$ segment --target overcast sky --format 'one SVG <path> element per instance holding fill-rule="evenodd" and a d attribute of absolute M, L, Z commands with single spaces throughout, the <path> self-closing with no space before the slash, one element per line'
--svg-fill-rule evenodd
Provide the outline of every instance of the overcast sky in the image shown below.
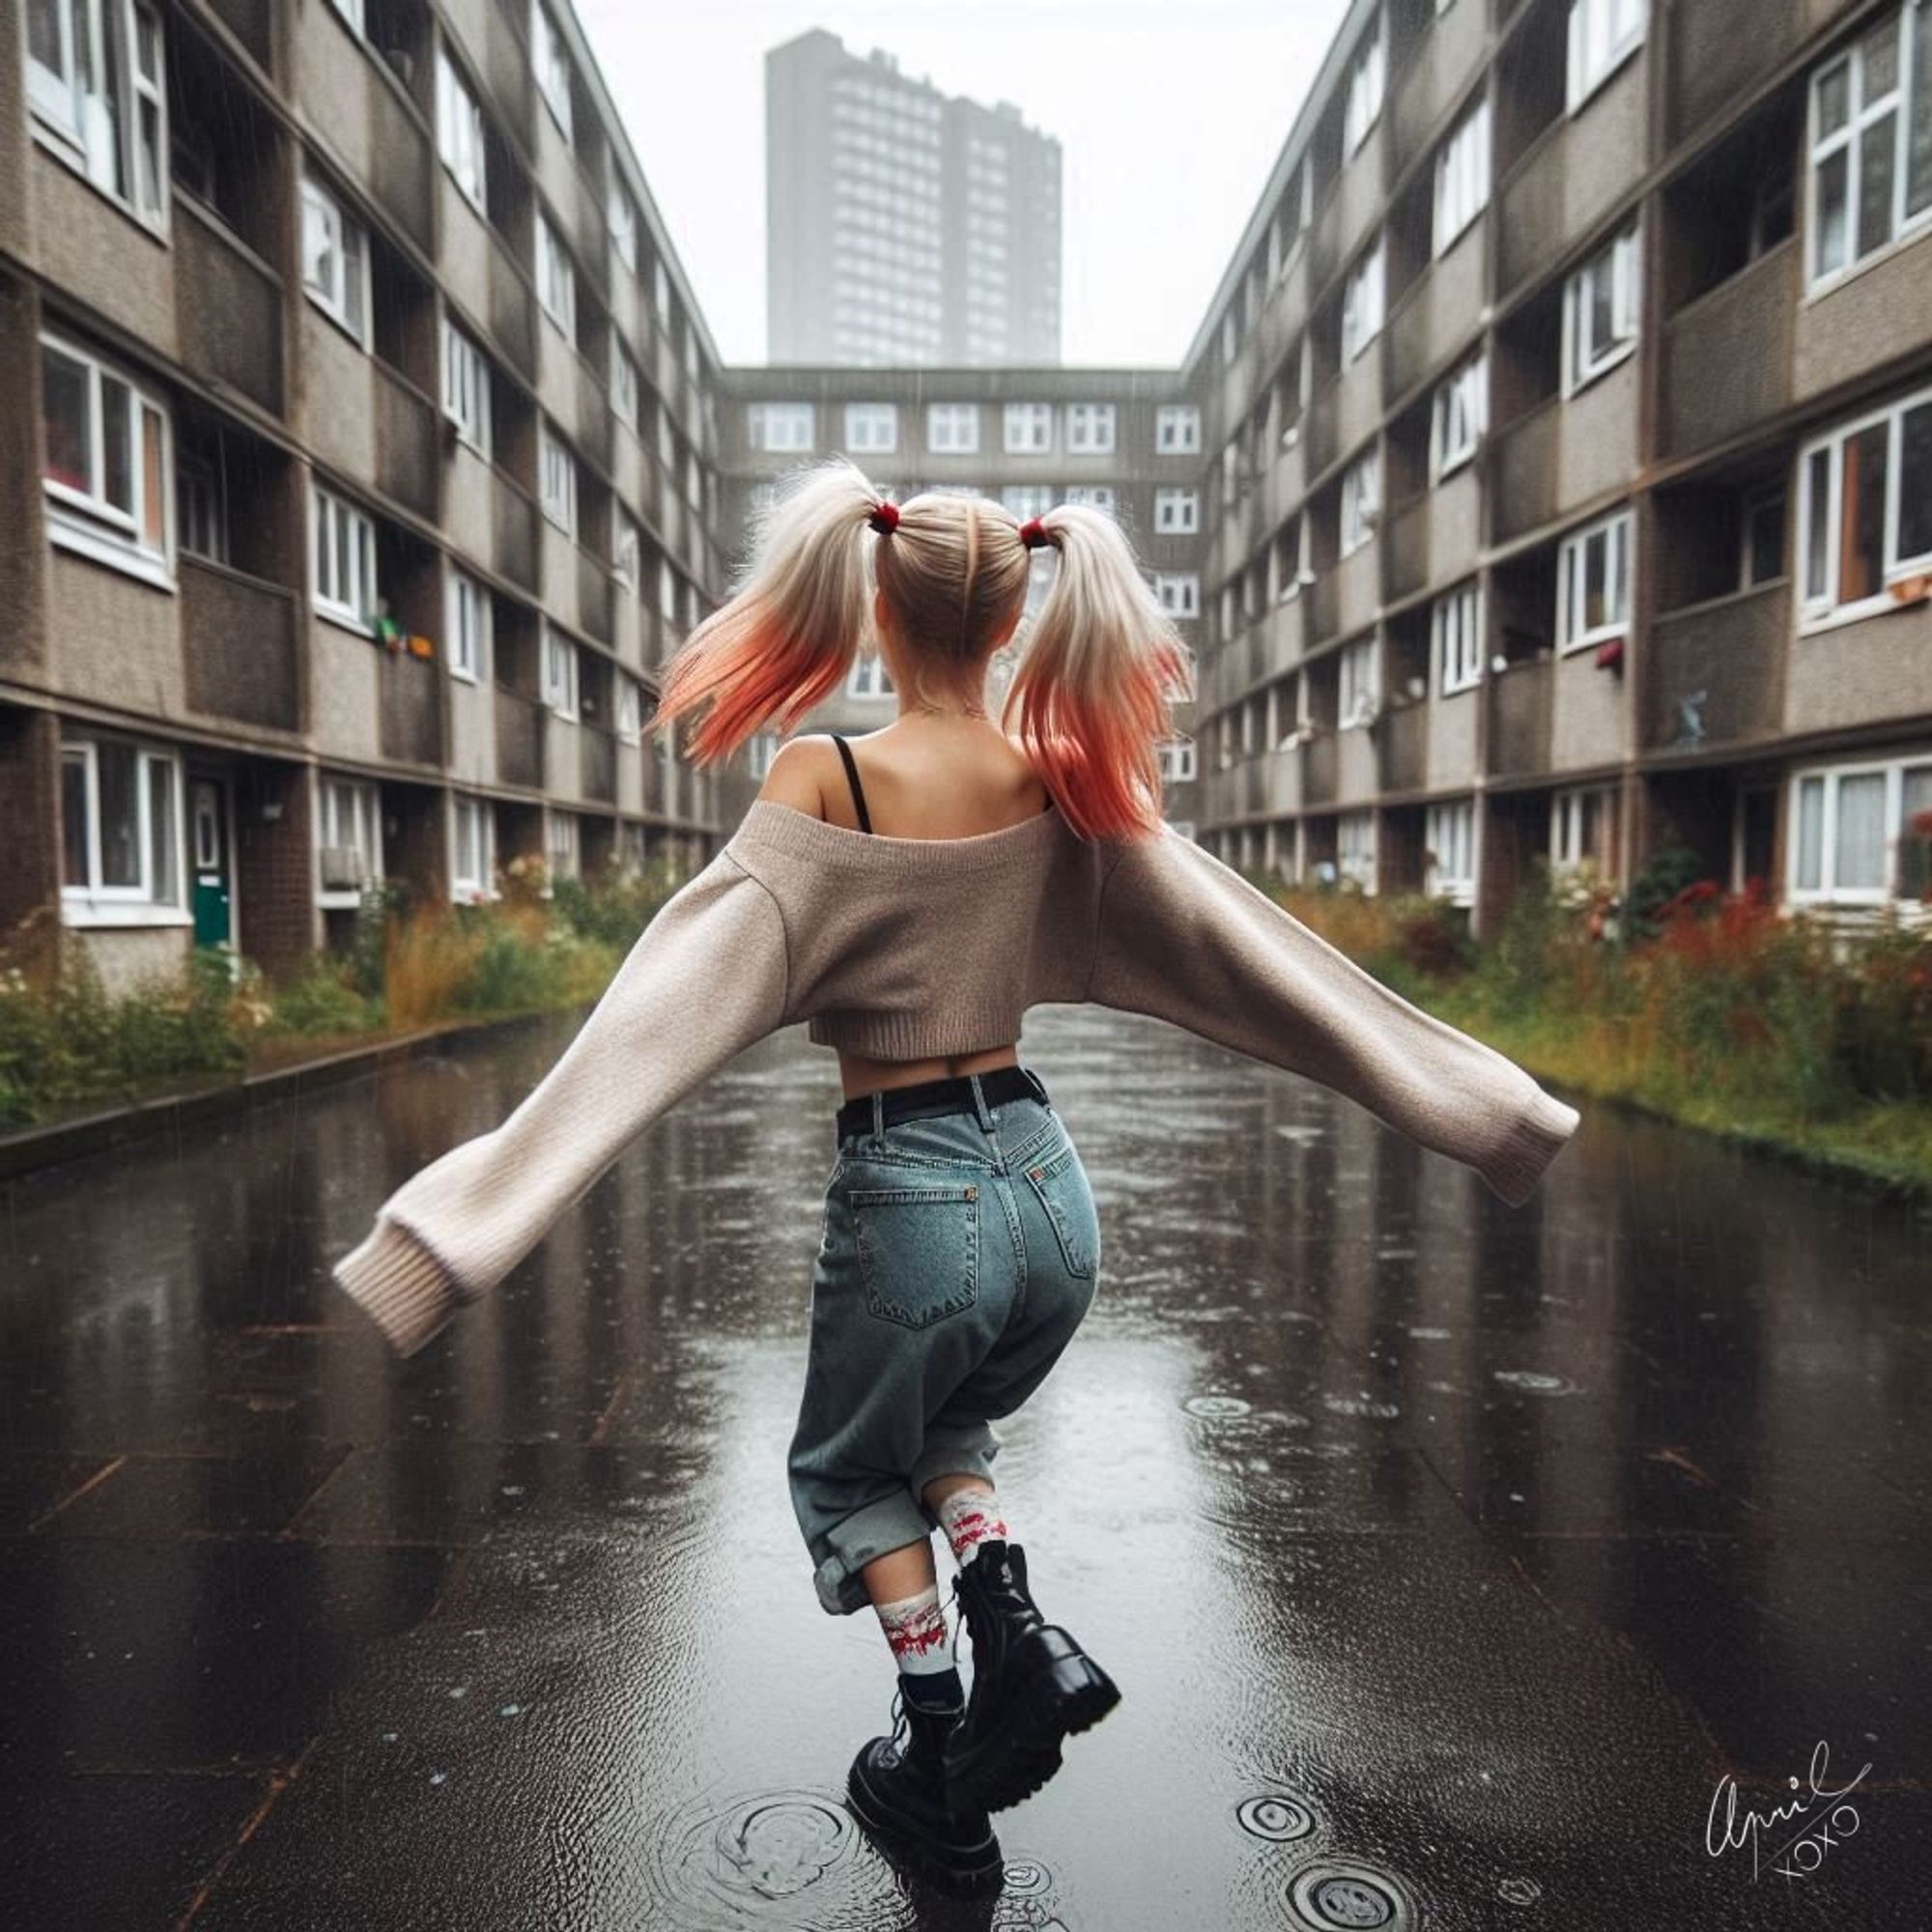
<path fill-rule="evenodd" d="M 860 56 L 880 45 L 897 56 L 903 73 L 988 103 L 1004 98 L 1063 145 L 1063 359 L 1071 364 L 1175 364 L 1182 358 L 1327 46 L 1347 0 L 1167 0 L 1160 5 L 1074 0 L 896 0 L 892 6 L 713 0 L 699 7 L 662 0 L 575 0 L 579 14 L 720 351 L 728 363 L 765 360 L 763 54 L 813 25 L 835 32 Z"/>

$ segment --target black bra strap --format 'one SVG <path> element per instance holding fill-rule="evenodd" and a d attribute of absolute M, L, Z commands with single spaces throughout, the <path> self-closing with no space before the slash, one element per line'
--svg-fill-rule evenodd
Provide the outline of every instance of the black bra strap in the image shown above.
<path fill-rule="evenodd" d="M 854 757 L 844 738 L 836 732 L 830 734 L 838 746 L 845 766 L 860 824 L 860 829 L 868 834 L 871 830 L 868 814 Z"/>

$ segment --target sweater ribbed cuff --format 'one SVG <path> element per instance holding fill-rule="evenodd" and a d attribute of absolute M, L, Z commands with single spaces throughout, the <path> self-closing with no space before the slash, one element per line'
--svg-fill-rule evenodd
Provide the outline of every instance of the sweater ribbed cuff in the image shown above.
<path fill-rule="evenodd" d="M 1520 1206 L 1534 1191 L 1547 1169 L 1579 1123 L 1579 1111 L 1539 1089 L 1528 1109 L 1514 1122 L 1502 1141 L 1492 1150 L 1481 1168 L 1487 1182 L 1508 1205 Z"/>
<path fill-rule="evenodd" d="M 369 1236 L 331 1267 L 334 1279 L 375 1321 L 390 1345 L 400 1355 L 411 1356 L 438 1334 L 466 1299 L 443 1263 L 413 1236 L 394 1221 L 379 1218 Z"/>

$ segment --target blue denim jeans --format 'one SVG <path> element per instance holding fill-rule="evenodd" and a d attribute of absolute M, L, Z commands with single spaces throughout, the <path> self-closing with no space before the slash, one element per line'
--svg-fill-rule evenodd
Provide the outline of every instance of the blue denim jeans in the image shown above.
<path fill-rule="evenodd" d="M 991 1422 L 1017 1410 L 1049 1373 L 1092 1304 L 1100 1259 L 1099 1224 L 1087 1175 L 1064 1122 L 1048 1101 L 1029 1095 L 991 1106 L 973 1077 L 973 1110 L 880 1126 L 876 1102 L 871 1128 L 841 1136 L 825 1196 L 820 1245 L 812 1272 L 808 1374 L 787 1466 L 794 1510 L 813 1565 L 816 1593 L 829 1614 L 851 1614 L 870 1603 L 860 1571 L 881 1553 L 928 1539 L 938 1520 L 921 1496 L 924 1484 L 948 1472 L 991 1477 L 1000 1438 Z"/>

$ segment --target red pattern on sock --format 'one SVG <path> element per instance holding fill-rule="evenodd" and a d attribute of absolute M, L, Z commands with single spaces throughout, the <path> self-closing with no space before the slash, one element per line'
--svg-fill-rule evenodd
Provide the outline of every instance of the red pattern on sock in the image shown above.
<path fill-rule="evenodd" d="M 993 1506 L 994 1498 L 980 1492 L 960 1491 L 946 1498 L 939 1513 L 955 1558 L 963 1560 L 967 1551 L 982 1541 L 1008 1539 L 1008 1525 Z"/>
<path fill-rule="evenodd" d="M 922 1659 L 948 1649 L 949 1635 L 944 1611 L 935 1589 L 901 1604 L 877 1606 L 882 1628 L 895 1660 Z"/>

